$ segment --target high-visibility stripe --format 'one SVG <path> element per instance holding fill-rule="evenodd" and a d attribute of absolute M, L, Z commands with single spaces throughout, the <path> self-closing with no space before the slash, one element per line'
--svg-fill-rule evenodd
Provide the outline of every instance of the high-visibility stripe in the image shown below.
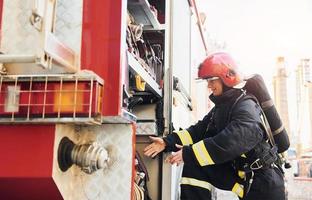
<path fill-rule="evenodd" d="M 246 175 L 244 171 L 238 171 L 238 176 L 243 179 L 244 179 Z M 244 154 L 241 154 L 241 157 L 246 158 L 248 157 Z"/>
<path fill-rule="evenodd" d="M 243 171 L 238 171 L 238 176 L 243 179 L 246 177 L 246 173 Z"/>
<path fill-rule="evenodd" d="M 215 164 L 208 152 L 205 146 L 203 141 L 200 141 L 192 146 L 192 148 L 199 163 L 202 166 L 210 165 Z"/>
<path fill-rule="evenodd" d="M 210 192 L 212 188 L 211 184 L 205 181 L 200 180 L 192 178 L 182 177 L 181 181 L 180 183 L 184 185 L 190 185 L 199 187 L 209 190 Z"/>
<path fill-rule="evenodd" d="M 243 185 L 241 185 L 238 183 L 236 183 L 232 189 L 232 193 L 233 192 L 239 196 L 241 199 L 243 197 L 244 193 L 244 189 Z"/>
<path fill-rule="evenodd" d="M 274 105 L 273 100 L 269 100 L 261 103 L 261 108 L 262 106 L 263 110 L 267 110 L 265 109 L 272 107 Z"/>
<path fill-rule="evenodd" d="M 180 139 L 182 143 L 182 145 L 188 145 L 193 144 L 193 142 L 192 138 L 190 134 L 187 130 L 180 130 L 182 131 L 178 131 L 176 132 Z"/>
<path fill-rule="evenodd" d="M 283 125 L 277 129 L 273 131 L 273 135 L 276 135 L 280 133 L 284 130 L 284 126 Z"/>

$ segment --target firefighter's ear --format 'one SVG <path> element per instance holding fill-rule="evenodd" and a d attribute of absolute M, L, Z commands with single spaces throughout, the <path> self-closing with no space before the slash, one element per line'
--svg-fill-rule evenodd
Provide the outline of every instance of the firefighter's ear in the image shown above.
<path fill-rule="evenodd" d="M 228 73 L 226 75 L 227 78 L 235 77 L 236 73 L 234 70 L 230 69 L 229 69 Z"/>

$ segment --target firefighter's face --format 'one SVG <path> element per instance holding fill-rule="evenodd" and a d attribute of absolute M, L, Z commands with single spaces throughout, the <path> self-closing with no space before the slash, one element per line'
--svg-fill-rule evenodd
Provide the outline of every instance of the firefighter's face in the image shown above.
<path fill-rule="evenodd" d="M 208 87 L 212 92 L 214 96 L 218 96 L 222 94 L 223 92 L 223 86 L 222 81 L 219 77 L 219 79 L 209 80 L 207 80 L 208 84 Z"/>

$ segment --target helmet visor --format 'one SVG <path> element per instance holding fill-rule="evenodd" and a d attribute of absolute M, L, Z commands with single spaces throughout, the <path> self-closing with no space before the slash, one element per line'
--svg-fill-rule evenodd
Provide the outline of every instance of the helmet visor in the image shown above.
<path fill-rule="evenodd" d="M 205 80 L 210 81 L 216 80 L 220 78 L 216 76 L 214 77 L 209 77 L 205 78 Z"/>

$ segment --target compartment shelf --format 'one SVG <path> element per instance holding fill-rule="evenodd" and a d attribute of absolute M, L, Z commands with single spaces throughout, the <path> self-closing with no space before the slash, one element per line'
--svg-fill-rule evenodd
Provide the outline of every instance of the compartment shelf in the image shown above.
<path fill-rule="evenodd" d="M 130 65 L 130 71 L 136 75 L 140 75 L 146 83 L 147 84 L 147 88 L 158 97 L 162 97 L 162 90 L 161 90 L 159 85 L 149 74 L 134 57 L 130 52 L 127 52 L 128 62 L 129 67 Z"/>
<path fill-rule="evenodd" d="M 149 2 L 146 0 L 128 0 L 128 7 L 129 11 L 134 18 L 136 22 L 136 23 L 145 25 L 144 26 L 143 29 L 146 30 L 162 30 L 164 29 L 164 25 L 160 24 L 157 18 L 152 11 L 151 11 Z"/>

